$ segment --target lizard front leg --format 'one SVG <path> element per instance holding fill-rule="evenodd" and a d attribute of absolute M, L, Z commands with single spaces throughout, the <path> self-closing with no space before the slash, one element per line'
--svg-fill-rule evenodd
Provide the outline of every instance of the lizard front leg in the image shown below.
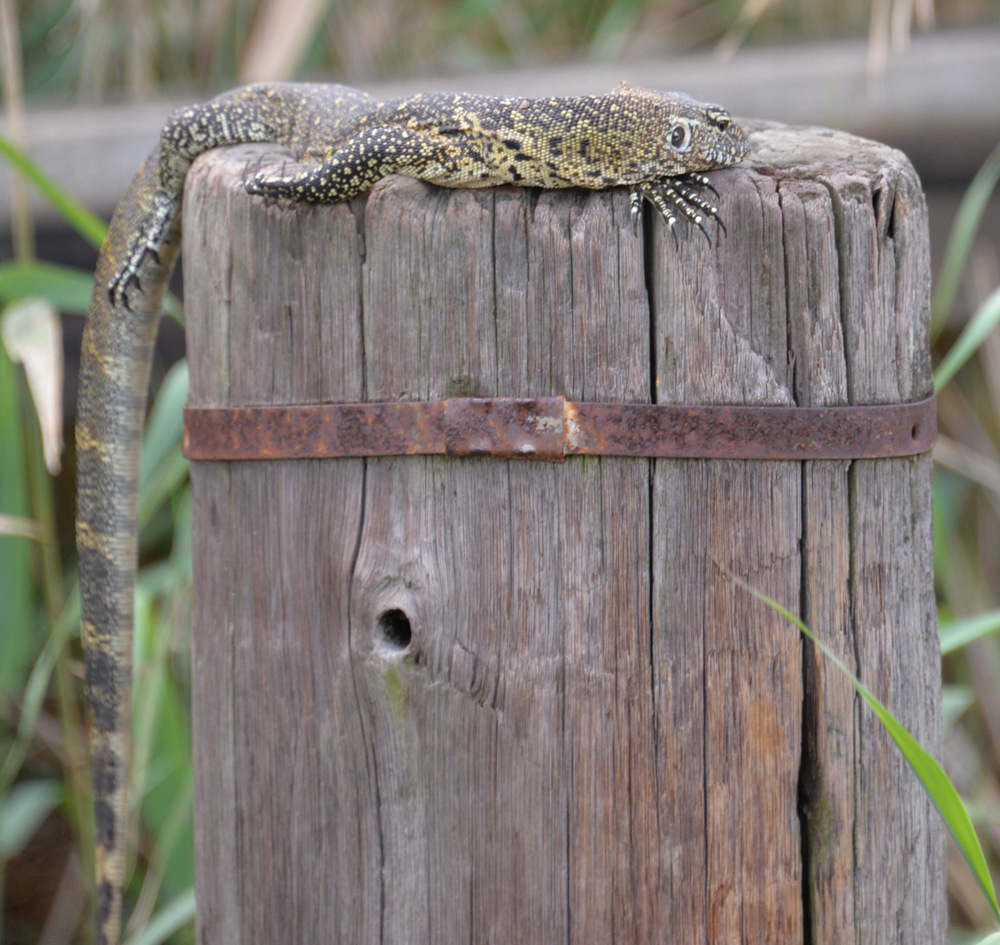
<path fill-rule="evenodd" d="M 246 181 L 246 191 L 253 195 L 276 199 L 284 198 L 299 202 L 330 203 L 344 201 L 368 189 L 388 172 L 384 170 L 382 158 L 366 146 L 363 140 L 355 139 L 324 162 L 284 162 L 279 165 L 260 169 Z"/>
<path fill-rule="evenodd" d="M 399 174 L 447 187 L 479 187 L 510 182 L 510 178 L 503 176 L 490 159 L 490 147 L 486 139 L 466 134 L 460 138 L 453 135 L 419 131 L 388 123 L 365 129 L 352 138 L 326 161 L 312 163 L 283 164 L 276 168 L 259 170 L 246 184 L 249 193 L 272 198 L 284 198 L 305 202 L 331 203 L 346 200 L 369 189 L 380 179 L 390 174 Z"/>
<path fill-rule="evenodd" d="M 689 173 L 683 175 L 635 184 L 630 195 L 633 229 L 637 230 L 643 202 L 647 200 L 655 206 L 666 222 L 674 237 L 675 243 L 680 242 L 676 226 L 680 215 L 698 227 L 711 243 L 705 224 L 705 217 L 713 218 L 724 233 L 725 228 L 717 207 L 694 189 L 697 185 L 716 193 L 715 189 L 705 174 Z"/>

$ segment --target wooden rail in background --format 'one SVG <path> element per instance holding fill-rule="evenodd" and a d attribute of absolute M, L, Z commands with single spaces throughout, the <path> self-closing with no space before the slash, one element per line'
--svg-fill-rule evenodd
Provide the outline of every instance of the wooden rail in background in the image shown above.
<path fill-rule="evenodd" d="M 191 464 L 195 493 L 194 720 L 199 941 L 207 943 L 575 943 L 913 943 L 944 941 L 943 833 L 913 774 L 848 683 L 786 623 L 732 580 L 735 575 L 800 613 L 932 752 L 939 748 L 939 669 L 931 555 L 931 460 L 928 456 L 858 461 L 662 460 L 574 456 L 561 463 L 419 457 Z M 821 405 L 917 402 L 929 393 L 927 216 L 917 177 L 901 153 L 841 133 L 755 125 L 749 164 L 713 175 L 729 234 L 710 245 L 696 232 L 677 248 L 659 219 L 633 235 L 625 192 L 450 191 L 392 178 L 349 205 L 315 208 L 262 204 L 240 187 L 250 148 L 210 153 L 195 163 L 186 192 L 185 259 L 192 405 L 213 406 L 565 395 L 582 401 Z"/>

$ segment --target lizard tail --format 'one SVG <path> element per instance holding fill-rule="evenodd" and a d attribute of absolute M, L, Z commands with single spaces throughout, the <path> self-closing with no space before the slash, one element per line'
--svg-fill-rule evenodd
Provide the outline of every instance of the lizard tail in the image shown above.
<path fill-rule="evenodd" d="M 130 732 L 133 622 L 137 547 L 137 499 L 141 434 L 145 415 L 152 349 L 166 286 L 180 250 L 180 224 L 183 187 L 188 168 L 197 155 L 210 148 L 243 142 L 284 140 L 289 134 L 281 86 L 238 89 L 207 103 L 177 110 L 162 130 L 160 146 L 146 159 L 114 213 L 98 261 L 94 291 L 83 336 L 76 439 L 78 475 L 77 534 L 82 610 L 81 628 L 86 660 L 86 694 L 91 713 L 91 743 L 96 832 L 96 920 L 98 945 L 117 945 L 120 938 L 126 859 L 127 791 Z"/>
<path fill-rule="evenodd" d="M 94 292 L 83 337 L 76 437 L 78 484 L 76 528 L 82 603 L 82 637 L 85 650 L 87 699 L 91 709 L 90 729 L 96 830 L 97 945 L 118 945 L 121 928 L 122 896 L 126 862 L 127 782 L 132 663 L 132 640 L 137 544 L 137 492 L 140 441 L 145 412 L 151 355 L 164 292 L 179 249 L 179 209 L 169 214 L 163 248 L 156 254 L 145 254 L 129 290 L 113 301 L 108 286 L 132 252 L 149 200 L 157 188 L 158 152 L 154 152 L 141 168 L 115 214 L 99 258 Z"/>

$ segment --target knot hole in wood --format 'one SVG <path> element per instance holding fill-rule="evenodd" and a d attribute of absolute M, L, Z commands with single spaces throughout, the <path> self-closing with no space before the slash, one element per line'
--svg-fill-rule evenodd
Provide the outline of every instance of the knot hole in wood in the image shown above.
<path fill-rule="evenodd" d="M 381 613 L 378 618 L 377 624 L 382 641 L 388 646 L 395 650 L 404 650 L 410 645 L 412 638 L 412 631 L 410 621 L 405 612 L 397 608 L 391 608 Z"/>

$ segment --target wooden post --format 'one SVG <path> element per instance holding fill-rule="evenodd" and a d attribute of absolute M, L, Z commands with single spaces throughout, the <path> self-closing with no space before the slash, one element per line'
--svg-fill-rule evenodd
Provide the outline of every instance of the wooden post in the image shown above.
<path fill-rule="evenodd" d="M 530 943 L 810 943 L 925 943 L 944 941 L 943 832 L 916 779 L 849 683 L 784 621 L 732 579 L 736 576 L 800 613 L 932 752 L 939 749 L 939 671 L 931 554 L 931 460 L 924 457 L 854 461 L 658 460 L 578 456 L 561 463 L 423 457 L 191 464 L 195 493 L 194 711 L 199 939 L 203 943 Z M 557 395 L 590 401 L 824 405 L 914 402 L 930 393 L 927 218 L 918 179 L 902 153 L 835 132 L 755 125 L 751 161 L 714 177 L 728 234 L 709 245 L 697 232 L 677 247 L 659 219 L 632 233 L 626 192 L 449 191 L 398 178 L 381 182 L 367 199 L 325 208 L 263 204 L 241 190 L 249 148 L 208 153 L 194 165 L 187 188 L 184 249 L 193 406 Z"/>

